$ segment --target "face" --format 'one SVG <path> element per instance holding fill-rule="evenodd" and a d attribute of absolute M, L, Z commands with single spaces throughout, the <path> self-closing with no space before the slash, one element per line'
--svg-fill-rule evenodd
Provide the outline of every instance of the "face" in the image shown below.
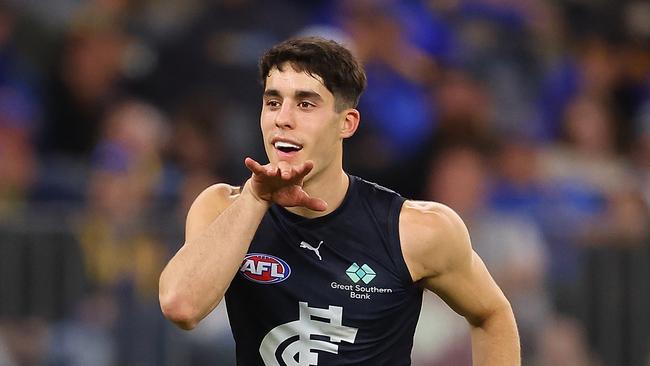
<path fill-rule="evenodd" d="M 324 169 L 340 167 L 342 158 L 342 139 L 352 135 L 358 124 L 358 112 L 352 108 L 338 112 L 335 109 L 335 97 L 324 85 L 322 79 L 318 76 L 296 71 L 286 63 L 281 71 L 275 67 L 271 70 L 266 80 L 266 86 L 263 97 L 263 105 L 260 118 L 266 153 L 271 163 L 286 161 L 295 165 L 311 159 L 314 163 L 314 170 L 310 173 L 311 177 Z"/>

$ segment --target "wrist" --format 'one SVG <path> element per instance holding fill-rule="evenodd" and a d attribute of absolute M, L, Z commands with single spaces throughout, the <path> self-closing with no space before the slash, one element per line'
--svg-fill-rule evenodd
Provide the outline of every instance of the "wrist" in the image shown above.
<path fill-rule="evenodd" d="M 272 202 L 264 199 L 259 196 L 254 190 L 252 187 L 251 179 L 248 179 L 245 183 L 241 193 L 242 196 L 247 197 L 248 197 L 258 204 L 258 205 L 263 206 L 268 209 L 272 204 Z"/>

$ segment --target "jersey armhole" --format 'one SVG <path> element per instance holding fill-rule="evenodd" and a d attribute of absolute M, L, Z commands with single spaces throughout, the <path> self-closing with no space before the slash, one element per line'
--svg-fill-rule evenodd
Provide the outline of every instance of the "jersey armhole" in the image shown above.
<path fill-rule="evenodd" d="M 393 200 L 390 205 L 388 221 L 388 230 L 389 242 L 391 250 L 391 255 L 397 271 L 400 277 L 405 284 L 409 286 L 415 285 L 407 265 L 403 254 L 399 232 L 399 219 L 402 207 L 406 199 L 400 196 L 396 196 Z"/>

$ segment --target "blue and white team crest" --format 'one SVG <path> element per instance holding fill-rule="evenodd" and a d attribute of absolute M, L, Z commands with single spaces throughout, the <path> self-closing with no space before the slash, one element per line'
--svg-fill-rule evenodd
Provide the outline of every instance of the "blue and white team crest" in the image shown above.
<path fill-rule="evenodd" d="M 291 275 L 291 270 L 287 262 L 278 257 L 266 254 L 258 253 L 250 253 L 245 256 L 239 271 L 242 276 L 251 281 L 264 284 L 272 284 L 281 282 L 287 279 Z"/>

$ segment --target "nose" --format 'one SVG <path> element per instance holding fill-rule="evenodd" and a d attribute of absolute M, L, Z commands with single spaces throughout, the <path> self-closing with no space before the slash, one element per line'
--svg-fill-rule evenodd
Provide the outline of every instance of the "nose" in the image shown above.
<path fill-rule="evenodd" d="M 294 128 L 295 125 L 293 113 L 290 103 L 283 103 L 280 109 L 275 116 L 275 123 L 276 127 L 284 129 L 288 128 L 290 129 Z"/>

